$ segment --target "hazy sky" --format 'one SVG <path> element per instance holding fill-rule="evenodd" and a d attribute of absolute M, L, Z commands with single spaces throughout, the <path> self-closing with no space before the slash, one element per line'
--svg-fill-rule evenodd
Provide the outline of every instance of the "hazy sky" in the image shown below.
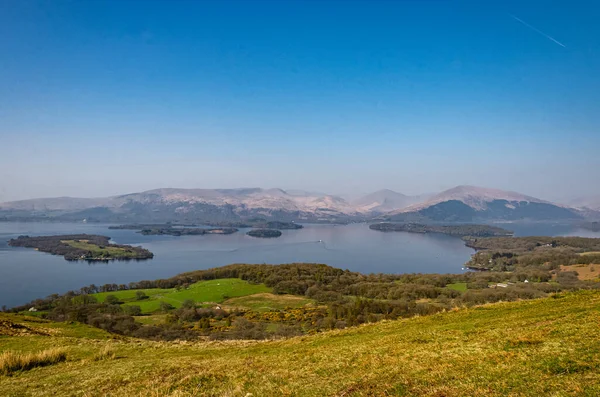
<path fill-rule="evenodd" d="M 47 196 L 102 196 L 165 187 L 281 187 L 341 193 L 362 192 L 388 188 L 408 194 L 438 191 L 461 183 L 514 190 L 551 200 L 600 192 L 600 2 L 594 1 L 337 1 L 214 1 L 50 1 L 0 0 L 0 201 Z"/>

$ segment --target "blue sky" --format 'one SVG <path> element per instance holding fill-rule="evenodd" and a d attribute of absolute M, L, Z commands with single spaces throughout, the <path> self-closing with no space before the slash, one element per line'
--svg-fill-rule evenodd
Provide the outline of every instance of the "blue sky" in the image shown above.
<path fill-rule="evenodd" d="M 101 196 L 164 187 L 232 187 L 251 186 L 292 188 L 342 193 L 359 193 L 388 188 L 408 194 L 439 191 L 462 183 L 515 190 L 553 200 L 600 193 L 600 23 L 600 3 L 592 1 L 331 1 L 51 1 L 3 0 L 0 9 L 0 201 L 46 196 Z M 538 32 L 515 19 L 513 15 L 535 28 Z"/>

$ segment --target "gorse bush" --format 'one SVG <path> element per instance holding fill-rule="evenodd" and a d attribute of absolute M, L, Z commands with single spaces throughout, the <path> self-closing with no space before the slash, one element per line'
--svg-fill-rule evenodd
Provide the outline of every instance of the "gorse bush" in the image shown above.
<path fill-rule="evenodd" d="M 66 360 L 66 351 L 56 348 L 34 353 L 26 353 L 10 352 L 10 351 L 0 354 L 0 375 L 9 375 L 15 372 L 29 370 L 33 368 L 51 365 Z"/>

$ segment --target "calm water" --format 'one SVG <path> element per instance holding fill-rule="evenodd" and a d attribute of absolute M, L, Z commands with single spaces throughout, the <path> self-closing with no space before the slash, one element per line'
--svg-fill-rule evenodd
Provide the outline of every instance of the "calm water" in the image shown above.
<path fill-rule="evenodd" d="M 366 224 L 340 225 L 305 225 L 305 229 L 285 231 L 278 239 L 258 239 L 246 236 L 244 230 L 231 235 L 183 236 L 144 236 L 131 230 L 109 230 L 107 224 L 0 223 L 0 305 L 14 306 L 53 293 L 61 293 L 91 284 L 124 283 L 146 279 L 168 278 L 182 272 L 237 263 L 268 263 L 275 264 L 297 262 L 323 263 L 336 267 L 367 273 L 441 273 L 458 272 L 474 251 L 463 245 L 460 239 L 442 235 L 425 235 L 396 232 L 383 233 L 370 230 Z M 20 235 L 47 235 L 85 233 L 110 236 L 115 243 L 142 245 L 155 254 L 154 259 L 146 261 L 114 262 L 105 263 L 69 262 L 60 257 L 38 252 L 32 249 L 8 247 L 7 240 Z M 504 225 L 519 235 L 576 235 L 600 237 L 600 233 L 587 232 L 564 225 Z"/>

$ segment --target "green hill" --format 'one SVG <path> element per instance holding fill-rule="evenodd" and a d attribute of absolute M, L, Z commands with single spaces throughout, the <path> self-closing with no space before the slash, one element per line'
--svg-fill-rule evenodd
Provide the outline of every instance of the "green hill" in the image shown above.
<path fill-rule="evenodd" d="M 370 396 L 374 395 L 487 396 L 527 395 L 536 396 L 600 396 L 600 292 L 581 291 L 538 300 L 493 304 L 404 320 L 390 321 L 280 341 L 176 342 L 155 342 L 111 335 L 100 330 L 76 323 L 54 323 L 31 317 L 0 313 L 0 396 L 36 395 L 186 396 L 191 395 L 214 396 L 305 396 Z M 25 354 L 59 348 L 66 354 L 66 360 L 27 370 L 1 374 L 10 352 Z"/>

